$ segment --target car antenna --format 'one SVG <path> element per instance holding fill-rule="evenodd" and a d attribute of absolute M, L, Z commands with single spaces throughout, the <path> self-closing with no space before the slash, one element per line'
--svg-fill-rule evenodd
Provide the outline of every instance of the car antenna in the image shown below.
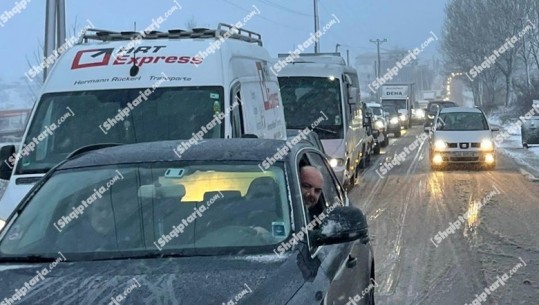
<path fill-rule="evenodd" d="M 130 76 L 133 77 L 137 75 L 139 71 L 139 68 L 136 64 L 136 48 L 134 48 L 133 53 L 133 65 L 130 70 Z M 134 22 L 134 30 L 136 33 L 136 22 Z"/>

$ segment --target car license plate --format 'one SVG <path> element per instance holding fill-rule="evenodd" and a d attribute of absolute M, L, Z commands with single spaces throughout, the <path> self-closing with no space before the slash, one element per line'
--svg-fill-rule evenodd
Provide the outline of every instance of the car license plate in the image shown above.
<path fill-rule="evenodd" d="M 456 152 L 455 155 L 457 157 L 474 157 L 476 156 L 474 152 Z"/>

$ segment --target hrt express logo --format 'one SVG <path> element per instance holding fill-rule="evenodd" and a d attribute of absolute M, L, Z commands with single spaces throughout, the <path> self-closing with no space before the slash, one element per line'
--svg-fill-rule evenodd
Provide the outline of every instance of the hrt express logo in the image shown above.
<path fill-rule="evenodd" d="M 158 56 L 158 52 L 167 46 L 138 46 L 140 47 L 130 49 L 120 48 L 118 52 L 114 52 L 115 48 L 107 48 L 83 50 L 77 52 L 74 58 L 71 69 L 78 69 L 95 67 L 113 65 L 130 65 L 134 64 L 140 67 L 145 64 L 158 64 L 156 63 L 172 64 L 176 63 L 183 64 L 201 64 L 203 60 L 202 58 L 194 56 Z M 118 56 L 113 56 L 113 54 L 122 54 Z"/>

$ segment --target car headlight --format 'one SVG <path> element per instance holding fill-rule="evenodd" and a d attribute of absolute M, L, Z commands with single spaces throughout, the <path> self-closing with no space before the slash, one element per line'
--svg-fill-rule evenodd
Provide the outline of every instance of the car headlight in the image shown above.
<path fill-rule="evenodd" d="M 6 223 L 4 220 L 0 219 L 0 232 L 2 230 Z"/>
<path fill-rule="evenodd" d="M 434 115 L 430 114 L 429 114 L 426 116 L 430 119 L 434 119 Z"/>
<path fill-rule="evenodd" d="M 384 123 L 380 120 L 379 120 L 375 122 L 375 126 L 377 129 L 381 129 L 384 128 Z"/>
<path fill-rule="evenodd" d="M 447 148 L 447 146 L 446 142 L 445 142 L 441 140 L 437 140 L 434 142 L 434 146 L 435 150 L 443 150 Z"/>
<path fill-rule="evenodd" d="M 492 141 L 489 139 L 484 139 L 483 141 L 482 139 L 480 146 L 481 150 L 492 150 L 494 149 L 494 145 Z"/>
<path fill-rule="evenodd" d="M 344 162 L 344 160 L 339 158 L 331 158 L 329 161 L 330 166 L 334 168 L 339 166 L 343 166 Z"/>
<path fill-rule="evenodd" d="M 403 114 L 400 115 L 400 120 L 403 121 L 407 120 L 406 119 L 406 116 Z"/>
<path fill-rule="evenodd" d="M 390 123 L 394 125 L 398 124 L 399 123 L 399 119 L 396 117 L 394 117 L 390 119 Z"/>

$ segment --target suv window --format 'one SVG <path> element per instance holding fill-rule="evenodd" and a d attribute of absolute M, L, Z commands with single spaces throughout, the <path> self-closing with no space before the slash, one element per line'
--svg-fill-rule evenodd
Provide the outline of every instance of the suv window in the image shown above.
<path fill-rule="evenodd" d="M 313 213 L 318 215 L 326 211 L 330 207 L 337 205 L 343 205 L 344 192 L 332 173 L 331 169 L 323 156 L 313 152 L 309 152 L 302 157 L 298 165 L 299 169 L 305 166 L 313 166 L 319 170 L 322 175 L 323 180 L 323 184 L 320 197 L 317 205 L 315 209 L 307 209 L 305 206 L 305 202 L 303 202 L 304 211 L 307 216 L 307 221 L 314 218 Z"/>

